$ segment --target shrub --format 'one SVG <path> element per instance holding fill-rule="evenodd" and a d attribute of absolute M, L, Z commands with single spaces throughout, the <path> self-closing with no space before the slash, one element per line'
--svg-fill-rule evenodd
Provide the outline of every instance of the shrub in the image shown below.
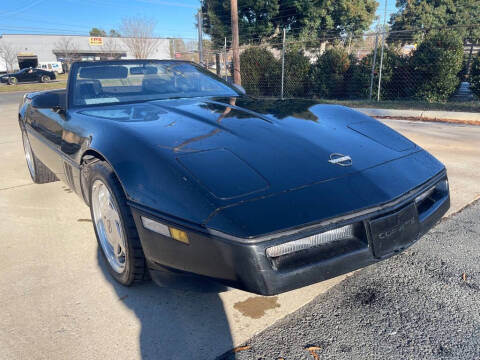
<path fill-rule="evenodd" d="M 470 74 L 470 87 L 473 92 L 479 97 L 480 97 L 480 52 L 475 58 L 473 61 Z"/>
<path fill-rule="evenodd" d="M 281 73 L 279 61 L 275 58 L 272 52 L 265 48 L 257 47 L 250 47 L 243 52 L 240 57 L 242 84 L 248 94 L 254 96 L 278 96 L 280 93 Z"/>
<path fill-rule="evenodd" d="M 412 76 L 409 66 L 409 58 L 400 56 L 396 50 L 389 47 L 385 47 L 382 68 L 382 78 L 380 95 L 380 99 L 393 99 L 409 97 L 413 91 L 408 91 Z M 372 51 L 357 64 L 353 64 L 345 76 L 347 97 L 351 98 L 368 98 L 370 92 L 371 72 L 374 54 Z M 373 99 L 377 98 L 379 76 L 381 52 L 381 49 L 378 50 L 373 79 L 372 94 Z"/>
<path fill-rule="evenodd" d="M 415 97 L 421 100 L 430 101 L 446 101 L 455 91 L 460 82 L 458 75 L 462 68 L 463 48 L 461 37 L 453 31 L 441 31 L 427 35 L 425 39 L 414 53 L 412 60 L 413 69 L 418 78 L 418 81 L 415 93 Z"/>
<path fill-rule="evenodd" d="M 285 53 L 285 59 L 284 88 L 284 97 L 304 97 L 309 95 L 309 83 L 310 63 L 309 58 L 304 55 L 303 51 L 292 50 Z"/>
<path fill-rule="evenodd" d="M 327 50 L 318 58 L 316 62 L 311 68 L 310 76 L 311 86 L 310 90 L 312 95 L 322 98 L 343 98 L 346 96 L 345 87 L 345 74 L 350 67 L 351 63 L 351 58 L 343 47 L 334 47 Z"/>

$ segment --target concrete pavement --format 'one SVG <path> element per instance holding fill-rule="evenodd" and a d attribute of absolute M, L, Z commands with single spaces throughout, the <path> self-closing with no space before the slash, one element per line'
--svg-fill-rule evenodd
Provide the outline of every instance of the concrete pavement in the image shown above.
<path fill-rule="evenodd" d="M 3 165 L 0 180 L 0 234 L 4 254 L 0 267 L 0 359 L 111 359 L 115 358 L 134 359 L 210 359 L 247 340 L 252 336 L 310 301 L 345 277 L 341 277 L 267 299 L 245 292 L 233 289 L 220 293 L 199 293 L 161 288 L 151 283 L 126 289 L 112 281 L 101 261 L 88 209 L 76 195 L 60 182 L 38 185 L 32 183 L 26 166 L 16 116 L 17 104 L 0 104 L 2 134 L 0 138 L 0 158 Z"/>
<path fill-rule="evenodd" d="M 274 297 L 266 298 L 235 290 L 218 293 L 201 294 L 163 288 L 150 284 L 129 288 L 122 287 L 113 282 L 99 260 L 97 246 L 88 209 L 65 185 L 59 182 L 43 185 L 32 184 L 27 171 L 16 118 L 17 102 L 21 94 L 11 95 L 7 100 L 0 93 L 0 156 L 2 167 L 0 181 L 0 236 L 3 248 L 0 268 L 0 359 L 94 359 L 98 358 L 153 359 L 210 359 L 244 342 L 257 333 L 299 308 L 343 279 L 342 277 Z M 443 124 L 433 124 L 387 121 L 388 124 L 416 140 L 446 163 L 450 175 L 453 208 L 457 210 L 480 194 L 478 182 L 473 175 L 480 165 L 479 159 L 480 128 Z"/>

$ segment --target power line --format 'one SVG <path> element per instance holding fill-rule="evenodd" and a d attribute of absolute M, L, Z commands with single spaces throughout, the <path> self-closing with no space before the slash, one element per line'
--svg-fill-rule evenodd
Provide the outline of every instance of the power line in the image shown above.
<path fill-rule="evenodd" d="M 24 7 L 13 11 L 0 13 L 0 16 L 8 16 L 16 14 L 29 9 L 39 4 L 45 0 L 36 0 L 32 2 Z"/>

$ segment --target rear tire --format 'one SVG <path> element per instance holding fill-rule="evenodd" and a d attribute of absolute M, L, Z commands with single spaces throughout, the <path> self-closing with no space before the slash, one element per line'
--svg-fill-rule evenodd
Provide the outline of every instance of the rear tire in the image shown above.
<path fill-rule="evenodd" d="M 28 136 L 25 130 L 22 127 L 22 138 L 27 165 L 30 175 L 34 183 L 41 184 L 46 183 L 53 182 L 58 180 L 54 173 L 43 164 L 35 155 L 32 150 Z"/>
<path fill-rule="evenodd" d="M 135 224 L 130 209 L 126 203 L 126 198 L 122 188 L 111 166 L 106 161 L 94 161 L 88 165 L 88 177 L 87 181 L 89 192 L 89 201 L 92 220 L 99 247 L 108 270 L 114 279 L 123 285 L 129 286 L 135 283 L 140 283 L 149 278 L 148 268 Z"/>

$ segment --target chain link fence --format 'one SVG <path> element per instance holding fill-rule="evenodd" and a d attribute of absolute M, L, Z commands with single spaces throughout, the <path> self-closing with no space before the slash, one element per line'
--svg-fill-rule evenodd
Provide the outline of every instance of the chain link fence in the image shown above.
<path fill-rule="evenodd" d="M 357 36 L 336 37 L 305 41 L 286 41 L 274 43 L 244 45 L 240 47 L 242 85 L 249 95 L 256 97 L 281 98 L 308 98 L 342 100 L 415 100 L 431 101 L 466 100 L 454 98 L 461 82 L 470 80 L 470 69 L 479 55 L 480 43 L 472 41 L 463 42 L 460 37 L 455 36 L 454 29 L 432 30 L 422 29 L 422 31 L 385 32 L 367 33 Z M 218 49 L 204 49 L 202 65 L 223 78 L 230 81 L 232 77 L 232 50 L 225 47 Z M 192 49 L 187 51 L 175 52 L 175 58 L 200 62 L 199 52 Z"/>

